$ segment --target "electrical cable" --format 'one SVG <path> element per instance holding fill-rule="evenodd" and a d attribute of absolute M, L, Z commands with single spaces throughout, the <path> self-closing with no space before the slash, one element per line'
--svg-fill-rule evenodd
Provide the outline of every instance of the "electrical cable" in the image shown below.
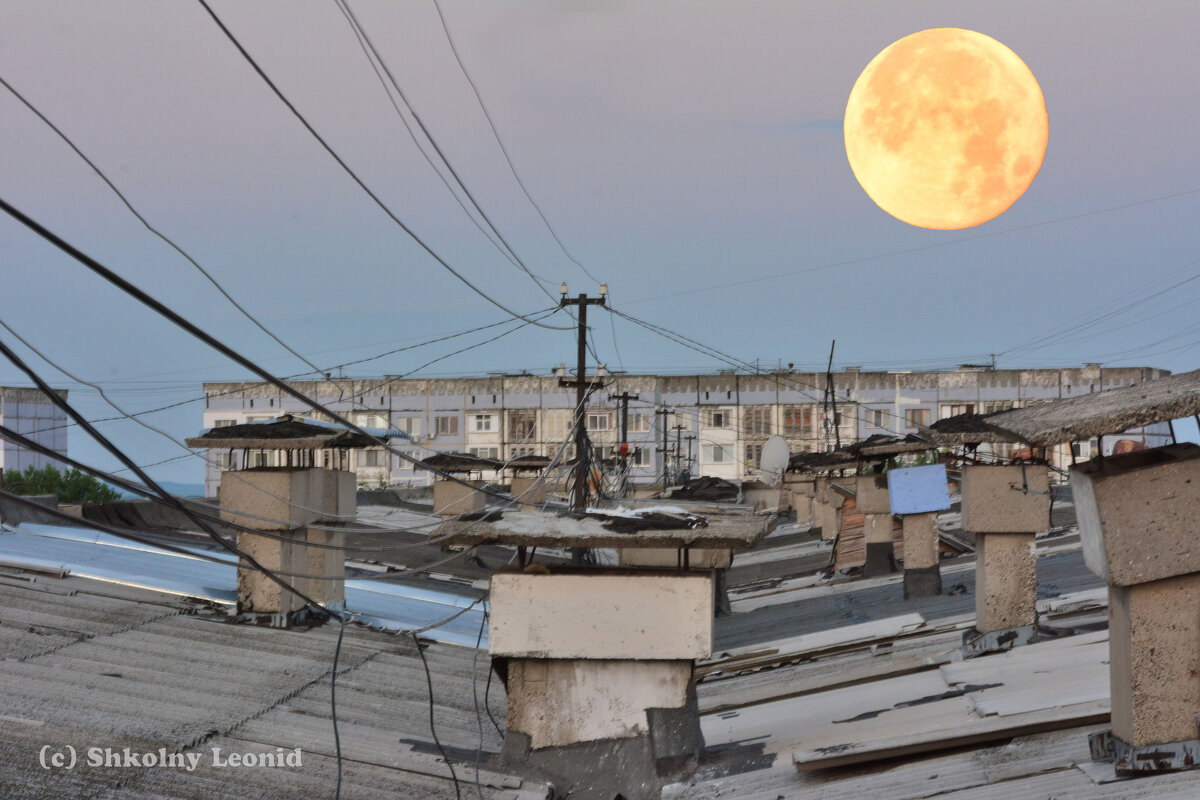
<path fill-rule="evenodd" d="M 513 176 L 527 199 L 537 212 L 547 229 L 566 257 L 576 265 L 587 277 L 596 282 L 601 282 L 588 269 L 569 252 L 539 204 L 535 201 L 518 172 L 504 142 L 475 82 L 467 70 L 451 34 L 449 27 L 438 0 L 433 1 L 451 50 L 463 74 L 473 91 Z"/>
<path fill-rule="evenodd" d="M 256 559 L 222 537 L 203 520 L 178 499 L 168 493 L 143 471 L 119 448 L 86 421 L 66 400 L 62 398 L 4 342 L 0 340 L 0 353 L 27 376 L 52 402 L 66 413 L 81 422 L 81 427 L 99 444 L 119 460 L 132 468 L 139 479 L 171 506 L 182 513 L 223 548 L 243 559 L 248 564 L 287 591 L 291 592 L 310 606 L 319 614 L 330 616 L 336 613 L 327 609 L 264 566 Z"/>
<path fill-rule="evenodd" d="M 162 303 L 68 243 L 15 208 L 5 200 L 0 199 L 0 208 L 20 222 L 101 277 L 207 345 L 313 410 L 325 414 L 335 422 L 371 440 L 394 455 L 412 464 L 420 461 L 397 450 L 356 424 L 290 386 L 249 359 L 221 342 Z M 436 469 L 429 469 L 444 479 L 468 486 L 464 480 Z M 76 421 L 88 426 L 84 430 L 94 430 L 82 416 L 74 415 Z M 497 496 L 495 492 L 481 492 Z M 136 466 L 131 460 L 128 465 Z M 45 391 L 52 392 L 48 386 Z M 525 324 L 534 324 L 527 320 Z"/>
<path fill-rule="evenodd" d="M 502 253 L 533 280 L 536 286 L 553 301 L 554 297 L 543 286 L 551 282 L 533 273 L 507 241 L 468 188 L 406 95 L 350 6 L 348 0 L 334 0 L 355 33 L 369 61 L 373 58 L 383 70 L 394 89 L 452 177 L 498 240 L 503 244 Z M 416 145 L 416 137 L 393 100 L 386 83 L 376 68 L 376 73 L 384 87 L 385 92 Z M 432 167 L 433 163 L 426 153 L 426 158 Z"/>
<path fill-rule="evenodd" d="M 428 663 L 416 633 L 414 631 L 411 635 L 423 665 L 427 681 L 429 705 L 429 722 L 431 735 L 444 763 L 449 768 L 453 782 L 457 800 L 461 800 L 461 792 L 458 778 L 455 769 L 437 735 L 435 724 L 435 701 L 431 674 Z"/>
<path fill-rule="evenodd" d="M 229 293 L 218 281 L 187 252 L 171 239 L 152 225 L 132 204 L 121 190 L 108 177 L 65 133 L 1 76 L 0 83 L 64 141 L 93 171 L 112 191 L 132 214 L 141 222 L 144 227 L 188 261 L 247 319 L 287 351 L 308 366 L 319 371 L 318 367 L 282 340 L 274 333 L 267 328 L 235 299 Z"/>
<path fill-rule="evenodd" d="M 237 39 L 205 0 L 197 0 L 237 50 L 272 91 L 326 151 L 392 221 L 398 226 L 435 261 L 483 299 L 514 317 L 530 322 L 528 317 L 512 310 L 489 295 L 456 270 L 409 227 L 382 201 L 336 152 L 287 98 Z M 538 322 L 539 327 L 557 330 L 570 330 L 570 327 L 553 326 Z"/>
<path fill-rule="evenodd" d="M 766 372 L 751 364 L 703 344 L 678 333 L 642 320 L 606 305 L 602 307 L 611 313 L 628 320 L 684 347 L 725 362 L 740 369 L 745 369 L 754 374 L 774 382 L 780 387 L 793 390 L 817 403 L 822 401 L 801 387 L 806 385 L 795 381 L 789 382 L 770 372 Z M 888 409 L 871 408 L 870 410 L 877 410 L 896 420 L 904 419 Z M 891 428 L 883 428 L 894 435 L 903 435 L 901 431 Z"/>
<path fill-rule="evenodd" d="M 336 681 L 339 661 L 345 629 L 345 618 L 339 614 L 339 631 L 330 678 L 330 690 L 331 718 L 334 736 L 337 767 L 337 780 L 335 794 L 335 800 L 340 800 L 343 776 L 343 764 L 340 734 L 337 717 L 336 702 Z"/>
<path fill-rule="evenodd" d="M 817 266 L 788 271 L 711 286 L 634 299 L 625 303 L 629 305 L 735 287 L 754 283 L 822 271 L 931 250 L 998 236 L 1035 229 L 1051 225 L 1184 197 L 1200 193 L 1200 189 L 1193 189 L 1133 202 L 1002 230 L 992 231 L 926 245 L 835 262 Z"/>
<path fill-rule="evenodd" d="M 164 501 L 148 488 L 63 455 L 0 424 L 0 436 L 28 450 L 62 462 L 91 476 L 111 483 L 130 492 L 144 496 L 150 501 L 175 508 L 173 504 Z M 231 513 L 279 524 L 282 528 L 292 530 L 322 530 L 345 533 L 385 535 L 397 532 L 410 533 L 423 533 L 422 528 L 443 524 L 441 519 L 409 528 L 381 529 L 357 529 L 346 526 L 331 526 L 314 523 L 293 527 L 289 522 L 249 513 L 239 510 Z M 351 550 L 362 552 L 402 550 L 435 544 L 458 535 L 483 521 L 482 517 L 471 522 L 466 528 L 438 536 L 431 536 L 419 542 L 373 546 L 367 545 L 352 546 L 313 542 L 305 544 L 309 548 L 336 550 Z M 290 542 L 295 540 L 280 534 L 248 527 L 196 509 L 192 511 L 195 516 L 244 532 L 265 538 Z M 432 565 L 361 578 L 365 580 L 381 580 L 406 571 L 423 571 Z M 553 466 L 565 451 L 564 444 L 548 466 Z M 513 498 L 512 502 L 519 502 L 532 488 Z M 319 577 L 307 575 L 297 577 Z"/>
<path fill-rule="evenodd" d="M 504 733 L 492 712 L 490 706 L 490 690 L 493 678 L 494 670 L 489 667 L 487 683 L 485 687 L 484 702 L 484 706 L 488 716 L 494 727 L 499 737 L 504 738 Z M 484 615 L 486 621 L 490 617 L 489 612 L 485 606 Z"/>
<path fill-rule="evenodd" d="M 378 355 L 334 365 L 319 374 L 324 375 L 333 370 L 369 362 L 391 355 L 427 346 L 503 325 L 511 325 L 516 321 L 512 318 L 446 335 L 416 344 L 394 349 Z M 173 409 L 186 404 L 229 395 L 239 390 L 232 389 L 224 392 L 217 392 L 122 416 L 98 418 L 90 421 L 94 423 L 117 421 L 131 417 L 138 417 Z M 73 427 L 74 423 L 37 429 L 35 433 Z M 434 362 L 429 362 L 400 376 L 393 376 L 388 382 L 401 379 Z M 313 374 L 312 371 L 285 376 L 284 380 L 291 381 Z M 551 307 L 531 313 L 550 315 L 557 307 Z M 382 387 L 370 387 L 359 394 L 364 394 Z M 451 353 L 447 357 L 465 352 L 465 349 Z M 492 339 L 476 344 L 480 346 L 496 340 Z M 512 332 L 521 329 L 517 326 Z"/>
<path fill-rule="evenodd" d="M 483 634 L 488 617 L 485 604 L 484 611 L 481 615 L 481 620 L 472 659 L 472 672 L 471 677 L 474 708 L 479 736 L 479 744 L 476 752 L 475 767 L 475 783 L 479 800 L 484 800 L 480 779 L 481 762 L 484 744 L 484 732 L 479 700 L 477 681 L 477 672 L 478 658 Z"/>

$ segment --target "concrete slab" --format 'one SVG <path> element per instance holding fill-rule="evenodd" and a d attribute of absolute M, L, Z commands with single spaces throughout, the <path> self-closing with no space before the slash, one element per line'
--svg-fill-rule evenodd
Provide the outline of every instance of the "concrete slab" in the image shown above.
<path fill-rule="evenodd" d="M 971 465 L 964 468 L 962 490 L 962 528 L 972 533 L 1034 533 L 1050 529 L 1050 502 L 1048 468 L 1044 465 Z"/>
<path fill-rule="evenodd" d="M 1200 532 L 1200 447 L 1189 442 L 1095 460 L 1071 468 L 1070 474 L 1085 561 L 1091 570 L 1115 586 L 1128 586 L 1200 571 L 1200 547 L 1195 543 Z"/>
<path fill-rule="evenodd" d="M 491 580 L 491 620 L 489 651 L 493 656 L 524 658 L 672 660 L 707 658 L 713 647 L 713 579 L 711 574 L 641 573 L 620 574 L 575 573 L 552 575 L 517 573 L 496 573 Z"/>

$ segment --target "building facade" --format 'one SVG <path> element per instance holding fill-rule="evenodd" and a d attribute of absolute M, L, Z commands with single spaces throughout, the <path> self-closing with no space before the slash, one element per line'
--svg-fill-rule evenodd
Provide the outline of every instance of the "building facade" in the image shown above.
<path fill-rule="evenodd" d="M 868 372 L 850 368 L 832 375 L 836 405 L 825 402 L 825 374 L 782 372 L 749 375 L 730 372 L 684 376 L 614 374 L 590 397 L 584 423 L 597 456 L 608 460 L 618 451 L 622 404 L 614 395 L 637 395 L 628 404 L 629 479 L 643 484 L 677 476 L 680 471 L 735 480 L 755 477 L 764 442 L 775 433 L 786 439 L 792 452 L 825 451 L 879 433 L 908 434 L 935 420 L 967 412 L 986 413 L 1139 383 L 1169 374 L 1156 368 L 1087 366 L 1064 369 L 998 370 L 974 368 L 937 372 Z M 399 429 L 410 438 L 391 443 L 416 460 L 440 452 L 462 452 L 503 460 L 525 454 L 575 456 L 571 437 L 575 390 L 561 387 L 556 376 L 519 375 L 472 378 L 418 379 L 366 379 L 294 382 L 295 388 L 363 427 Z M 206 404 L 203 423 L 206 428 L 270 419 L 285 413 L 314 417 L 308 408 L 265 382 L 205 383 Z M 360 485 L 405 485 L 429 483 L 433 476 L 380 448 L 360 451 L 353 466 Z M 214 495 L 222 470 L 272 463 L 273 453 L 211 453 L 206 478 L 207 494 Z M 1062 467 L 1074 457 L 1090 458 L 1096 446 L 1094 440 L 1056 449 L 1051 458 Z M 1170 440 L 1166 425 L 1130 434 L 1150 447 Z"/>
<path fill-rule="evenodd" d="M 64 411 L 55 406 L 44 393 L 37 389 L 17 387 L 0 387 L 0 424 L 48 448 L 65 457 L 67 453 L 67 443 L 69 422 Z M 49 465 L 62 466 L 53 459 L 4 440 L 0 456 L 0 470 L 8 472 L 20 472 L 31 466 L 39 468 Z M 55 390 L 64 400 L 67 396 L 67 390 Z"/>

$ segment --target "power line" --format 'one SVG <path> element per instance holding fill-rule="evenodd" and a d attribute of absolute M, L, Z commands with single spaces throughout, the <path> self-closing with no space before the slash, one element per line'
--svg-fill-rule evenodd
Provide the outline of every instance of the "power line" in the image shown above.
<path fill-rule="evenodd" d="M 794 381 L 789 382 L 772 373 L 763 371 L 756 366 L 678 333 L 637 318 L 610 306 L 605 306 L 606 310 L 657 334 L 684 347 L 725 362 L 735 367 L 747 370 L 751 373 L 775 382 L 779 387 L 792 389 L 816 402 L 821 402 L 817 397 L 801 388 L 802 384 Z M 881 411 L 896 420 L 903 419 L 898 415 L 886 409 L 870 409 Z M 890 427 L 884 429 L 899 436 L 900 431 Z M 834 425 L 838 424 L 835 418 Z"/>
<path fill-rule="evenodd" d="M 818 272 L 931 250 L 1008 234 L 1030 230 L 1051 225 L 1192 195 L 1200 193 L 1200 189 L 1194 189 L 1124 204 L 997 231 L 993 231 L 926 245 L 829 263 L 822 265 L 780 272 L 764 276 L 635 299 L 625 302 L 626 306 L 658 300 L 741 286 L 771 280 Z"/>
<path fill-rule="evenodd" d="M 530 322 L 530 318 L 512 310 L 489 295 L 456 270 L 409 227 L 381 200 L 324 139 L 274 83 L 213 10 L 206 0 L 197 0 L 237 50 L 278 98 L 326 151 L 391 220 L 399 227 L 434 260 L 483 299 L 514 317 Z M 557 330 L 570 330 L 570 327 L 553 326 L 538 322 L 539 327 Z"/>
<path fill-rule="evenodd" d="M 600 281 L 586 267 L 569 252 L 539 204 L 535 201 L 518 172 L 505 144 L 476 84 L 466 68 L 452 36 L 446 19 L 438 1 L 433 1 L 451 50 L 464 76 L 471 87 L 487 120 L 502 153 L 515 179 L 525 196 L 536 211 L 553 238 L 566 257 L 582 270 L 586 276 L 599 283 Z"/>
<path fill-rule="evenodd" d="M 110 179 L 59 127 L 52 122 L 24 96 L 0 76 L 0 83 L 64 141 L 93 171 L 112 191 L 145 228 L 177 252 L 197 269 L 229 302 L 251 322 L 286 350 L 308 366 L 320 372 L 318 367 L 283 341 L 266 327 L 245 308 L 218 282 L 216 278 L 175 242 L 151 224 L 132 204 L 125 195 Z"/>
<path fill-rule="evenodd" d="M 346 0 L 334 0 L 353 31 L 363 52 L 384 89 L 386 95 L 415 145 L 469 218 L 493 245 L 515 266 L 525 272 L 548 297 L 553 298 L 543 285 L 551 282 L 533 273 L 503 236 L 463 181 L 414 108 Z M 475 219 L 428 154 L 421 146 L 412 128 L 396 103 L 388 86 L 389 81 L 443 163 L 462 191 L 491 230 L 491 235 Z"/>
<path fill-rule="evenodd" d="M 392 447 L 363 428 L 302 393 L 186 319 L 159 301 L 65 241 L 5 201 L 0 198 L 0 209 L 4 211 L 96 274 L 134 298 L 205 344 L 315 411 L 326 414 L 330 419 L 367 438 L 399 458 L 412 463 L 419 463 L 417 459 Z M 429 469 L 447 480 L 468 486 L 463 479 L 436 469 Z M 88 431 L 94 430 L 84 417 L 68 412 Z M 485 494 L 497 494 L 479 488 Z M 534 324 L 533 320 L 527 320 L 525 324 Z"/>
<path fill-rule="evenodd" d="M 1139 299 L 1116 308 L 1100 316 L 1094 311 L 1082 317 L 1082 321 L 1062 327 L 1042 336 L 1029 340 L 1024 343 L 997 354 L 1006 355 L 1022 351 L 1036 350 L 1054 343 L 1055 340 L 1070 334 L 1084 331 L 1110 320 L 1115 316 L 1145 303 L 1168 292 L 1179 288 L 1200 278 L 1200 271 L 1189 277 Z M 1190 261 L 1174 271 L 1176 273 L 1200 262 L 1200 258 Z M 1120 296 L 1106 304 L 1110 305 L 1124 298 Z"/>

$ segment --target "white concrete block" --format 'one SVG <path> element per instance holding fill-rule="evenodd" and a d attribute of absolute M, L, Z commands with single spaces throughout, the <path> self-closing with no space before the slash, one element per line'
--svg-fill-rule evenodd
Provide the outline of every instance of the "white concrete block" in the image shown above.
<path fill-rule="evenodd" d="M 681 708 L 685 706 L 692 667 L 691 661 L 546 660 L 512 659 L 509 663 L 508 687 L 509 729 L 529 735 L 531 749 L 568 745 L 581 742 L 628 738 L 646 734 L 649 729 L 646 710 L 652 708 Z"/>
<path fill-rule="evenodd" d="M 1129 586 L 1200 571 L 1200 546 L 1196 543 L 1200 530 L 1200 447 L 1189 442 L 1095 460 L 1072 468 L 1070 475 L 1085 562 L 1092 571 L 1115 586 Z"/>
<path fill-rule="evenodd" d="M 529 658 L 671 660 L 707 658 L 713 645 L 713 581 L 711 574 L 695 575 L 671 573 L 542 575 L 519 573 L 498 573 L 491 577 L 491 622 L 488 651 L 494 656 Z"/>
<path fill-rule="evenodd" d="M 1049 529 L 1050 499 L 1048 469 L 1045 465 L 972 465 L 964 467 L 962 490 L 962 528 L 972 533 L 1034 533 Z"/>

